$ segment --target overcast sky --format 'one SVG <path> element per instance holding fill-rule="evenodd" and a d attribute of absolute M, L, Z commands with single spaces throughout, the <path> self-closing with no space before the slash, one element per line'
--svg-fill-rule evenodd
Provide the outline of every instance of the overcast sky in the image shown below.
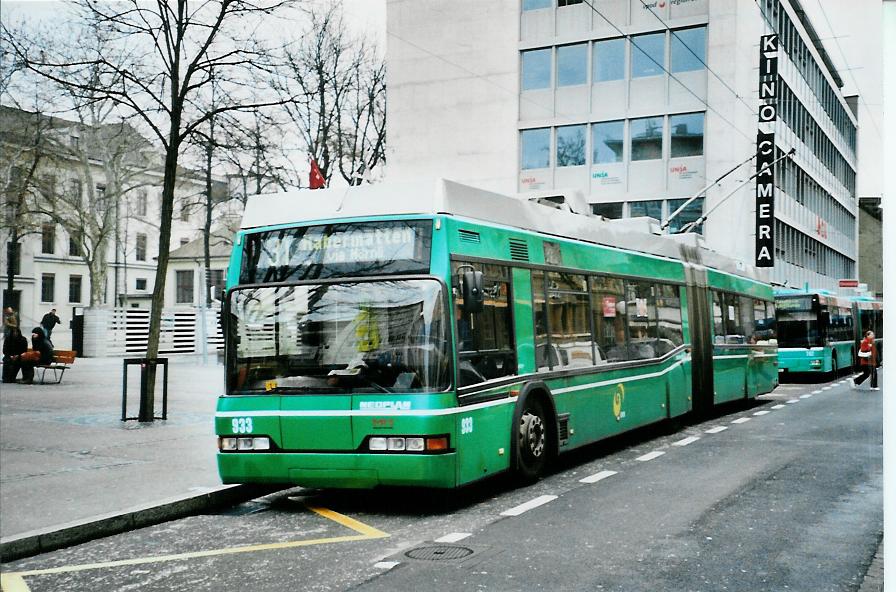
<path fill-rule="evenodd" d="M 880 196 L 882 192 L 882 139 L 883 127 L 882 104 L 882 35 L 881 31 L 882 13 L 880 0 L 802 0 L 803 5 L 845 83 L 843 90 L 845 95 L 860 94 L 859 135 L 859 164 L 857 192 L 859 196 Z M 342 0 L 349 23 L 359 31 L 367 32 L 381 40 L 385 40 L 386 14 L 386 0 Z M 61 18 L 65 11 L 65 1 L 19 1 L 0 2 L 0 16 L 5 20 L 25 15 L 31 18 L 50 21 Z"/>

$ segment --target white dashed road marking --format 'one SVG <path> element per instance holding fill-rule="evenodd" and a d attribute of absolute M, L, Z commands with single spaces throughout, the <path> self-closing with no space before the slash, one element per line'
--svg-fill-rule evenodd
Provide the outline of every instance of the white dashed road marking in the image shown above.
<path fill-rule="evenodd" d="M 636 458 L 637 461 L 644 462 L 652 460 L 661 456 L 666 453 L 663 451 L 654 451 L 649 453 L 648 453 Z"/>
<path fill-rule="evenodd" d="M 685 446 L 690 444 L 699 440 L 700 438 L 695 436 L 691 436 L 683 439 L 679 441 L 673 443 L 672 445 L 679 446 Z"/>
<path fill-rule="evenodd" d="M 812 391 L 811 395 L 812 394 L 819 394 L 823 391 L 819 389 L 819 390 Z"/>
<path fill-rule="evenodd" d="M 805 399 L 810 398 L 813 396 L 810 392 L 810 394 L 804 394 L 800 396 L 800 399 Z"/>
<path fill-rule="evenodd" d="M 517 516 L 529 510 L 545 504 L 557 499 L 558 496 L 554 495 L 543 495 L 512 508 L 501 513 L 504 516 Z"/>
<path fill-rule="evenodd" d="M 464 539 L 472 535 L 469 533 L 461 533 L 451 533 L 435 540 L 434 542 L 441 543 L 454 543 Z"/>
<path fill-rule="evenodd" d="M 719 426 L 706 430 L 706 433 L 714 434 L 719 433 L 723 431 L 728 429 L 727 426 Z"/>
<path fill-rule="evenodd" d="M 770 409 L 781 409 L 786 407 L 786 405 L 782 404 L 777 404 L 771 407 L 773 408 Z"/>
<path fill-rule="evenodd" d="M 735 424 L 739 424 L 744 423 L 748 421 L 750 421 L 751 417 L 743 417 L 732 421 L 731 423 Z"/>
<path fill-rule="evenodd" d="M 823 386 L 821 390 L 824 391 L 830 390 L 833 387 L 829 386 L 825 386 L 824 388 Z"/>
<path fill-rule="evenodd" d="M 604 470 L 586 477 L 580 480 L 581 483 L 595 483 L 606 478 L 616 474 L 618 472 L 609 470 Z"/>
<path fill-rule="evenodd" d="M 785 402 L 788 404 L 794 404 L 800 402 L 800 400 L 798 399 L 792 399 Z"/>
<path fill-rule="evenodd" d="M 770 411 L 768 410 L 761 410 L 754 413 L 752 414 L 755 416 L 761 416 L 770 413 Z"/>

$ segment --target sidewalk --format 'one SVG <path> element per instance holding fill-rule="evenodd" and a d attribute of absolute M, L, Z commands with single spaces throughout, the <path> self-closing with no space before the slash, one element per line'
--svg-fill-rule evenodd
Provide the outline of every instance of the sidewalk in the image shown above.
<path fill-rule="evenodd" d="M 78 358 L 59 385 L 0 384 L 0 536 L 5 540 L 38 530 L 53 530 L 69 523 L 138 507 L 150 507 L 181 498 L 221 489 L 215 462 L 216 444 L 213 422 L 216 399 L 224 388 L 223 366 L 216 364 L 213 355 L 205 365 L 199 357 L 171 356 L 169 360 L 168 420 L 145 424 L 121 421 L 122 362 L 121 358 Z M 139 402 L 139 367 L 129 368 L 129 416 L 136 416 Z M 161 415 L 161 385 L 157 397 L 157 415 Z"/>

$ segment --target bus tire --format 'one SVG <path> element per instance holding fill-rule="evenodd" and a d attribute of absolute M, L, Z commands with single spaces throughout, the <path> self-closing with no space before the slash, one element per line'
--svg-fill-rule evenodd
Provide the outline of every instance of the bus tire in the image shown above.
<path fill-rule="evenodd" d="M 514 469 L 516 476 L 523 482 L 532 482 L 538 480 L 544 473 L 548 465 L 549 460 L 553 453 L 552 421 L 549 410 L 542 396 L 535 392 L 530 391 L 521 402 L 515 415 L 515 423 L 513 433 Z"/>
<path fill-rule="evenodd" d="M 836 351 L 835 351 L 833 352 L 832 353 L 832 374 L 835 378 L 838 374 L 838 370 L 839 371 L 837 358 Z"/>

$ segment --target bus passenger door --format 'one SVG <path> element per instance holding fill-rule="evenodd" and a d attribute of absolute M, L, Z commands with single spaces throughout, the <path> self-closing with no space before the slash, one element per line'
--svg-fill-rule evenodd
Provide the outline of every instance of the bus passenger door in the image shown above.
<path fill-rule="evenodd" d="M 705 268 L 691 264 L 685 267 L 687 285 L 688 323 L 691 347 L 692 399 L 692 408 L 696 414 L 704 413 L 711 409 L 714 401 L 712 328 L 712 317 L 709 303 L 710 295 L 707 285 L 707 276 Z"/>

